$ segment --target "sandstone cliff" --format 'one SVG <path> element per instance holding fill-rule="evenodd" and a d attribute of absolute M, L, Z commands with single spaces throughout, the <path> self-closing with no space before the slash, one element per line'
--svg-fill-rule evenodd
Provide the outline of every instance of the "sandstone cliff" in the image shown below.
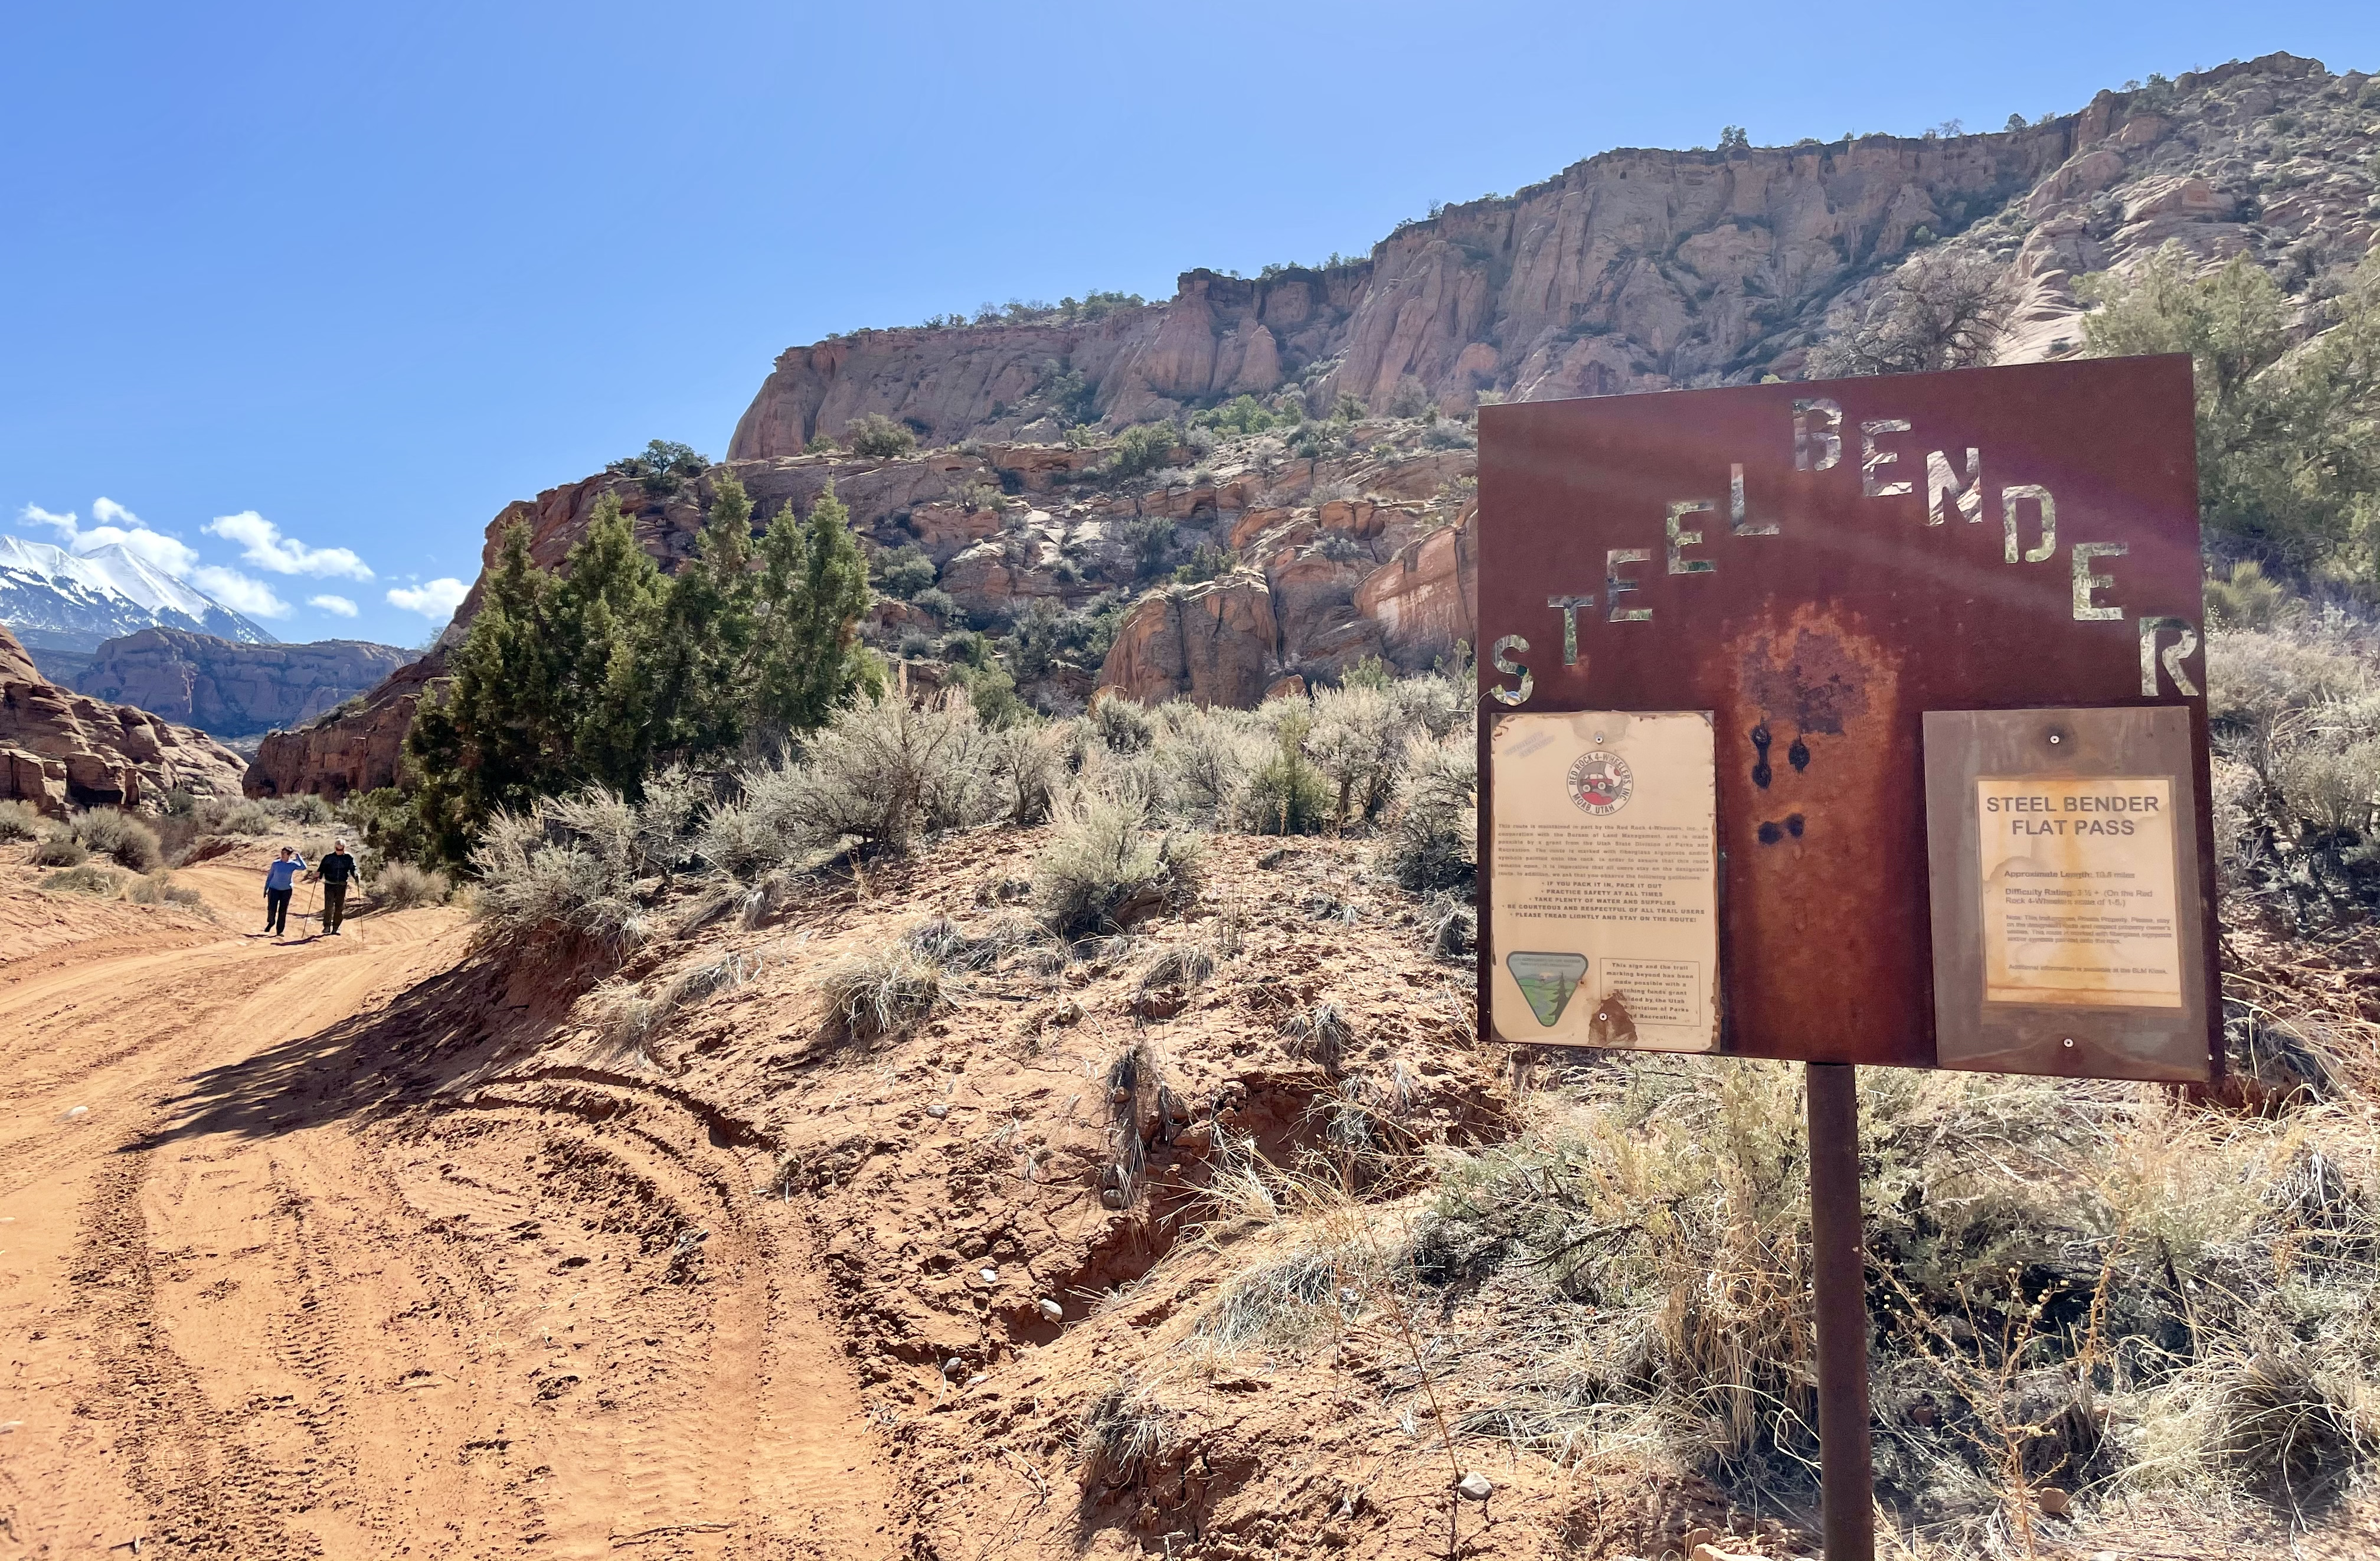
<path fill-rule="evenodd" d="M 1239 394 L 1298 387 L 1318 410 L 1343 390 L 1384 410 L 1407 383 L 1450 414 L 1465 411 L 1483 389 L 1530 399 L 1748 381 L 1797 371 L 1803 354 L 1877 275 L 1922 245 L 1951 238 L 2002 261 L 2026 290 L 2004 358 L 2051 357 L 2077 344 L 2075 275 L 2128 264 L 2171 238 L 2210 256 L 2243 248 L 2305 278 L 2358 259 L 2373 239 L 2374 114 L 2361 73 L 2332 77 L 2317 62 L 2277 55 L 2124 92 L 2103 92 L 2080 113 L 1997 133 L 1909 139 L 1879 135 L 1789 147 L 1679 152 L 1629 149 L 1597 155 L 1515 195 L 1455 205 L 1401 227 L 1362 261 L 1328 271 L 1291 267 L 1253 281 L 1189 271 L 1172 300 L 1080 325 L 1043 323 L 864 331 L 783 353 L 735 433 L 732 459 L 789 456 L 868 412 L 908 421 L 929 443 L 1053 434 L 1063 417 L 1047 365 L 1060 364 L 1096 386 L 1096 409 L 1112 428 Z"/>
<path fill-rule="evenodd" d="M 63 814 L 69 806 L 117 806 L 155 810 L 174 789 L 217 796 L 237 795 L 244 763 L 237 755 L 203 734 L 128 705 L 112 704 L 52 685 L 39 675 L 28 654 L 5 626 L 0 626 L 0 799 L 23 799 L 50 814 Z"/>
<path fill-rule="evenodd" d="M 2279 55 L 2097 97 L 2080 113 L 1993 134 L 1850 140 L 1782 148 L 1605 152 L 1516 195 L 1458 205 L 1400 228 L 1358 263 L 1245 279 L 1187 272 L 1173 299 L 1075 324 L 1061 320 L 861 332 L 783 354 L 736 429 L 726 466 L 756 498 L 756 521 L 810 505 L 832 482 L 871 552 L 915 548 L 935 567 L 936 591 L 878 604 L 867 630 L 888 653 L 930 660 L 953 632 L 1110 614 L 1111 625 L 1021 678 L 1026 695 L 1051 710 L 1075 708 L 1095 684 L 1142 698 L 1247 703 L 1272 689 L 1334 680 L 1366 655 L 1415 668 L 1475 638 L 1468 435 L 1447 433 L 1486 391 L 1527 400 L 1797 375 L 1809 345 L 1843 326 L 1886 274 L 1916 249 L 1937 244 L 1990 257 L 2007 268 L 2022 300 L 1998 350 L 2005 362 L 2062 356 L 2079 346 L 2077 277 L 2131 265 L 2170 241 L 2210 262 L 2244 250 L 2310 299 L 2371 249 L 2379 226 L 2380 82 Z M 1249 392 L 1320 413 L 1349 392 L 1380 413 L 1290 448 L 1278 437 L 1226 439 L 1176 450 L 1180 467 L 1132 479 L 1111 474 L 1103 439 L 1081 449 L 1059 443 L 1076 377 L 1110 431 Z M 509 506 L 490 523 L 485 558 L 515 518 L 530 525 L 537 561 L 558 566 L 602 494 L 618 494 L 642 543 L 668 569 L 690 553 L 715 486 L 718 469 L 663 495 L 631 477 L 602 473 Z M 389 783 L 410 704 L 432 671 L 416 666 L 377 692 L 365 713 L 267 740 L 251 790 L 343 790 Z M 807 453 L 813 439 L 873 411 L 908 422 L 929 448 L 894 460 Z M 455 644 L 477 606 L 477 587 L 441 642 Z"/>
<path fill-rule="evenodd" d="M 151 628 L 101 644 L 91 665 L 72 680 L 76 690 L 104 700 L 126 702 L 224 738 L 246 737 L 300 724 L 372 689 L 412 658 L 411 652 L 363 641 L 329 640 L 308 643 L 246 644 L 176 629 Z"/>

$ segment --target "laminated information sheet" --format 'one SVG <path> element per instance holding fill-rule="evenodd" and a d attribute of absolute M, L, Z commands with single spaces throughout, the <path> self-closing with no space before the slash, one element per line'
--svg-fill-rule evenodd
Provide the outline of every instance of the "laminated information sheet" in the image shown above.
<path fill-rule="evenodd" d="M 1491 998 L 1494 1031 L 1505 1040 L 1667 1051 L 1712 1051 L 1718 1035 L 1716 789 L 1713 726 L 1708 713 L 1590 713 L 1501 715 L 1491 729 Z"/>
<path fill-rule="evenodd" d="M 2182 1007 L 2183 974 L 2177 919 L 2177 885 L 2171 783 L 2168 776 L 2104 776 L 2031 778 L 1980 777 L 1976 779 L 1986 1003 Z"/>

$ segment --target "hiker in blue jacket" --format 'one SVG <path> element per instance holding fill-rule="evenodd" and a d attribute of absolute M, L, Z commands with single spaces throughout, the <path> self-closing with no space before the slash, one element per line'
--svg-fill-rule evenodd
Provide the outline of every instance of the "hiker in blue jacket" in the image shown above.
<path fill-rule="evenodd" d="M 307 865 L 301 857 L 290 848 L 283 847 L 277 858 L 268 868 L 265 884 L 267 913 L 265 932 L 285 936 L 285 923 L 297 873 L 306 870 Z"/>

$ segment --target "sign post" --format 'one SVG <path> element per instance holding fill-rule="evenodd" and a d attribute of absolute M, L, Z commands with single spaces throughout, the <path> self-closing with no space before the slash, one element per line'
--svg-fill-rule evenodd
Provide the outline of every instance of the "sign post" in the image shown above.
<path fill-rule="evenodd" d="M 2209 1080 L 2220 1061 L 2192 374 L 2187 357 L 2086 361 L 1497 406 L 1480 413 L 1482 1032 L 1500 1041 L 1791 1059 L 1806 1063 L 1825 1514 L 1829 1561 L 1872 1554 L 1871 1496 L 1854 1074 L 1857 1065 L 1954 1067 L 2073 1077 Z"/>

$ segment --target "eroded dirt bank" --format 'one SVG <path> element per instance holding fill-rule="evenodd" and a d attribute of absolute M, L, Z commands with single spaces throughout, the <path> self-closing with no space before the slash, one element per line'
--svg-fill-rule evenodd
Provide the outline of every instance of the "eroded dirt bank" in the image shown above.
<path fill-rule="evenodd" d="M 589 1081 L 534 1104 L 468 1087 L 509 1034 L 542 1016 L 464 957 L 468 931 L 456 911 L 420 910 L 353 921 L 346 937 L 283 944 L 249 937 L 258 864 L 232 858 L 184 872 L 222 916 L 36 894 L 16 868 L 0 892 L 0 1557 L 179 1554 L 248 1558 L 613 1555 L 864 1557 L 892 1554 L 884 1471 L 832 1331 L 820 1321 L 806 1234 L 779 1203 L 753 1197 L 756 1157 L 662 1095 Z"/>

